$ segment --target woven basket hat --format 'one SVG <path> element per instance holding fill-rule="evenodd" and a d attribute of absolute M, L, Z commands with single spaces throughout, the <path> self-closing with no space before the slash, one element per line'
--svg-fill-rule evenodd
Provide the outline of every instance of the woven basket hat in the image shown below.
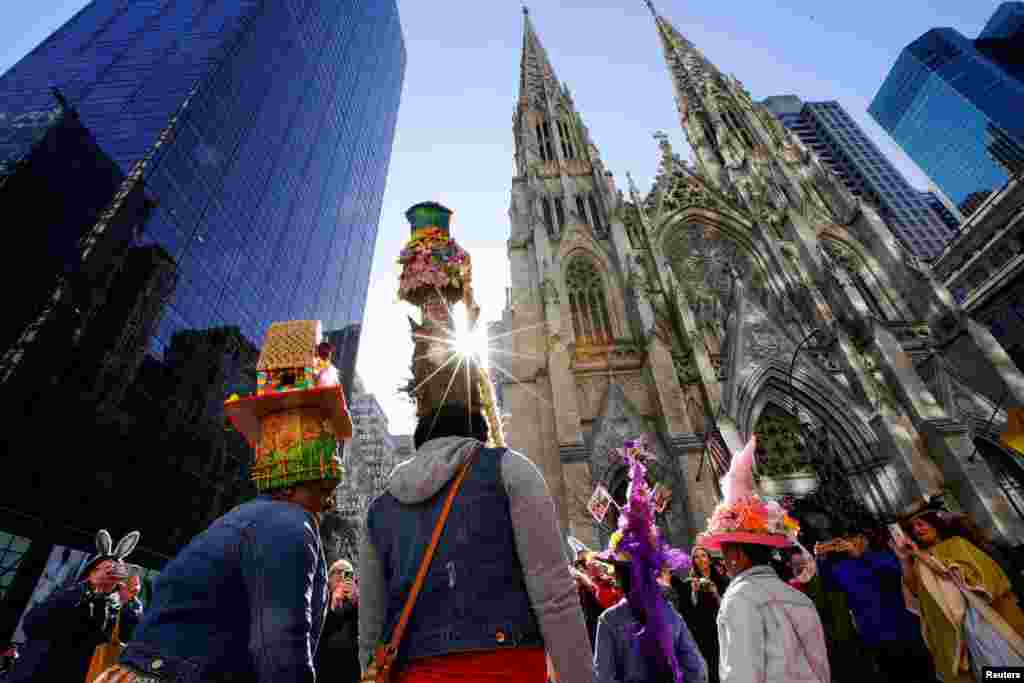
<path fill-rule="evenodd" d="M 320 321 L 291 321 L 270 325 L 257 367 L 258 379 L 257 395 L 241 399 L 233 398 L 225 402 L 225 411 L 235 429 L 242 433 L 256 452 L 250 475 L 260 492 L 271 491 L 313 481 L 340 481 L 343 473 L 338 454 L 338 441 L 352 438 L 352 423 L 341 386 L 337 381 L 337 371 L 317 351 L 321 344 Z"/>

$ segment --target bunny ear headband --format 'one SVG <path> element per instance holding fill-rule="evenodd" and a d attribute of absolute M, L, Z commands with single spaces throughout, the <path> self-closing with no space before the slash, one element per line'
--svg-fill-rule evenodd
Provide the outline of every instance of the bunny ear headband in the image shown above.
<path fill-rule="evenodd" d="M 95 542 L 97 553 L 80 572 L 80 577 L 85 577 L 100 563 L 106 560 L 112 560 L 123 563 L 126 557 L 132 553 L 138 544 L 141 536 L 140 531 L 133 531 L 126 535 L 114 546 L 110 533 L 102 528 L 95 536 Z M 129 565 L 141 573 L 143 568 L 136 565 Z"/>

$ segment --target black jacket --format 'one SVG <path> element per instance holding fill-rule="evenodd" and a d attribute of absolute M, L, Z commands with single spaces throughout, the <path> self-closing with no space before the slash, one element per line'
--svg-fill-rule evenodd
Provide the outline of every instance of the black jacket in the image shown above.
<path fill-rule="evenodd" d="M 53 594 L 26 613 L 23 626 L 28 642 L 20 651 L 21 655 L 4 683 L 45 683 L 60 681 L 84 681 L 95 647 L 111 638 L 116 612 L 107 596 L 90 594 L 84 581 L 67 587 L 55 590 Z M 142 613 L 142 603 L 136 599 L 122 607 L 120 640 L 124 642 L 127 634 L 137 624 Z"/>
<path fill-rule="evenodd" d="M 354 604 L 346 600 L 338 610 L 328 610 L 315 660 L 317 680 L 327 683 L 357 683 L 362 676 L 358 656 L 358 607 Z"/>

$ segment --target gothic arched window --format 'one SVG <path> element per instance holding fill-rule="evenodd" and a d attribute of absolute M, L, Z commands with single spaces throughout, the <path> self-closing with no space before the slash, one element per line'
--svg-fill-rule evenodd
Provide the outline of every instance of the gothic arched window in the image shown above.
<path fill-rule="evenodd" d="M 569 264 L 566 270 L 566 283 L 573 319 L 576 341 L 580 345 L 605 344 L 612 342 L 612 331 L 605 296 L 603 283 L 600 274 L 592 261 L 583 257 L 576 257 Z"/>
<path fill-rule="evenodd" d="M 576 158 L 575 147 L 570 125 L 559 119 L 557 123 L 562 146 L 563 156 L 566 159 L 572 159 Z"/>

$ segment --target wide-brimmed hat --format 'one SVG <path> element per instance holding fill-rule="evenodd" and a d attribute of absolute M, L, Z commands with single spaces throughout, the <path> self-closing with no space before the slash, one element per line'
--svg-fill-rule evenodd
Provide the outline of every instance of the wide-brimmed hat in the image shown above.
<path fill-rule="evenodd" d="M 756 437 L 752 435 L 744 449 L 733 457 L 729 471 L 722 480 L 723 501 L 717 506 L 708 522 L 707 530 L 696 538 L 698 544 L 714 550 L 720 550 L 723 543 L 736 543 L 762 545 L 777 548 L 789 547 L 795 543 L 799 532 L 799 525 L 776 501 L 765 501 L 756 493 L 753 475 L 753 460 L 756 447 Z"/>
<path fill-rule="evenodd" d="M 338 442 L 352 437 L 352 422 L 335 368 L 330 362 L 330 351 L 322 346 L 320 321 L 291 321 L 272 324 L 267 333 L 257 367 L 257 395 L 241 398 L 234 395 L 225 402 L 225 412 L 234 428 L 243 435 L 256 452 L 250 475 L 260 492 L 275 490 L 307 482 L 341 480 L 343 474 L 338 453 Z"/>
<path fill-rule="evenodd" d="M 897 516 L 896 521 L 901 524 L 908 524 L 914 519 L 924 514 L 939 512 L 947 512 L 944 502 L 941 495 L 932 494 L 915 501 L 901 510 Z"/>

